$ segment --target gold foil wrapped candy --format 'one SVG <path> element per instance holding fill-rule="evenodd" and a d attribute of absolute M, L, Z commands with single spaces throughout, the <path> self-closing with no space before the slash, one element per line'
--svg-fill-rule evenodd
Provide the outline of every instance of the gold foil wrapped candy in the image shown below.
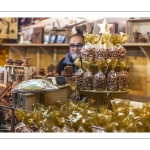
<path fill-rule="evenodd" d="M 89 43 L 93 44 L 97 44 L 99 42 L 100 38 L 100 36 L 96 34 L 91 34 L 85 33 L 84 36 L 85 44 Z"/>
<path fill-rule="evenodd" d="M 130 37 L 130 36 L 122 32 L 121 31 L 119 37 L 118 35 L 119 42 L 121 45 L 125 43 Z"/>
<path fill-rule="evenodd" d="M 52 128 L 52 132 L 62 132 L 61 128 L 57 127 L 58 126 L 53 126 Z"/>
<path fill-rule="evenodd" d="M 15 110 L 14 113 L 16 117 L 19 121 L 22 121 L 24 116 L 24 112 L 22 108 Z"/>
<path fill-rule="evenodd" d="M 72 129 L 65 124 L 62 129 L 62 132 L 76 132 L 74 131 L 76 130 Z"/>
<path fill-rule="evenodd" d="M 15 132 L 18 132 L 29 133 L 34 131 L 32 130 L 31 129 L 26 127 L 26 125 L 22 122 L 18 123 L 15 127 Z"/>
<path fill-rule="evenodd" d="M 80 100 L 80 93 L 78 91 L 77 86 L 75 81 L 72 81 L 68 83 L 70 85 L 71 89 L 73 92 L 71 95 L 70 99 L 75 100 Z"/>
<path fill-rule="evenodd" d="M 55 105 L 59 108 L 64 104 L 62 101 L 55 101 L 54 104 Z"/>
<path fill-rule="evenodd" d="M 58 106 L 52 105 L 44 107 L 42 105 L 36 104 L 33 111 L 29 112 L 25 112 L 21 109 L 16 110 L 15 113 L 16 117 L 20 119 L 20 123 L 15 126 L 15 132 L 71 132 L 101 132 L 92 129 L 95 127 L 103 130 L 103 132 L 150 132 L 150 103 L 144 103 L 142 108 L 135 108 L 130 105 L 130 100 L 123 100 L 119 99 L 112 102 L 112 110 L 107 109 L 107 106 L 94 106 L 88 102 L 87 103 L 80 101 L 74 101 L 70 100 L 65 103 L 61 104 L 59 101 L 54 103 Z M 56 110 L 51 108 L 51 107 L 56 108 Z"/>
<path fill-rule="evenodd" d="M 104 44 L 109 41 L 110 41 L 111 35 L 112 34 L 110 34 L 106 32 L 102 34 L 101 39 L 100 39 L 102 44 Z M 107 46 L 109 47 L 108 44 Z"/>
<path fill-rule="evenodd" d="M 117 45 L 119 43 L 119 39 L 120 39 L 119 35 L 115 33 L 114 33 L 110 35 L 110 41 L 113 45 Z"/>

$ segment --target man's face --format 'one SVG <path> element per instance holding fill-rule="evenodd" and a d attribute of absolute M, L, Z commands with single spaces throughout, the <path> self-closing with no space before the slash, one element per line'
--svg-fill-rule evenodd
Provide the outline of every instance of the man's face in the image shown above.
<path fill-rule="evenodd" d="M 70 40 L 69 45 L 70 43 L 70 53 L 72 57 L 73 60 L 75 60 L 75 59 L 80 57 L 80 52 L 82 45 L 83 47 L 84 42 L 82 38 L 83 37 L 72 37 Z"/>

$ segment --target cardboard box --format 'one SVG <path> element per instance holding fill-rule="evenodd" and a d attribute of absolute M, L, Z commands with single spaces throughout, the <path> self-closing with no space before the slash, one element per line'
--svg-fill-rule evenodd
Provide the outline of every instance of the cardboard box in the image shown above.
<path fill-rule="evenodd" d="M 15 93 L 13 100 L 17 102 L 16 105 L 12 106 L 15 107 L 20 108 L 22 106 L 23 109 L 26 110 L 32 110 L 32 105 L 36 103 L 42 103 L 46 106 L 52 104 L 54 104 L 55 101 L 62 101 L 66 102 L 70 96 L 72 92 L 69 86 L 70 85 L 59 86 L 60 89 L 55 91 L 40 93 L 34 93 L 36 94 L 30 93 L 26 94 L 20 93 Z"/>

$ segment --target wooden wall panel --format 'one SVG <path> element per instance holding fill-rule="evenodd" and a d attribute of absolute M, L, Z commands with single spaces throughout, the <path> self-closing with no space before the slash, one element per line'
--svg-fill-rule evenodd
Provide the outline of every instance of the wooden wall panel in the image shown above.
<path fill-rule="evenodd" d="M 150 60 L 148 58 L 147 61 L 147 96 L 150 96 Z"/>
<path fill-rule="evenodd" d="M 127 51 L 127 57 L 130 63 L 130 67 L 129 72 L 130 76 L 130 80 L 129 84 L 130 94 L 136 95 L 140 95 L 145 96 L 147 95 L 147 58 L 142 51 L 130 50 L 131 51 Z"/>
<path fill-rule="evenodd" d="M 40 61 L 41 59 L 40 64 L 40 68 L 44 68 L 46 74 L 47 72 L 48 74 L 48 68 L 52 63 L 53 65 L 53 53 L 52 51 L 52 55 L 46 54 L 45 52 L 41 51 L 40 52 Z"/>
<path fill-rule="evenodd" d="M 65 47 L 63 48 L 58 48 L 57 51 L 57 65 L 61 59 L 64 58 L 68 50 L 67 46 L 65 49 Z"/>

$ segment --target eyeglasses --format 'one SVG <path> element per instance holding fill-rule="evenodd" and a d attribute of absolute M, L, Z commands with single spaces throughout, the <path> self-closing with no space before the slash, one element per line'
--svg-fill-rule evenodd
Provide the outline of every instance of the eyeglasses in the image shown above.
<path fill-rule="evenodd" d="M 73 45 L 75 44 L 71 44 L 68 46 L 72 49 L 74 49 L 76 46 L 77 49 L 81 49 L 83 45 L 81 44 Z"/>

